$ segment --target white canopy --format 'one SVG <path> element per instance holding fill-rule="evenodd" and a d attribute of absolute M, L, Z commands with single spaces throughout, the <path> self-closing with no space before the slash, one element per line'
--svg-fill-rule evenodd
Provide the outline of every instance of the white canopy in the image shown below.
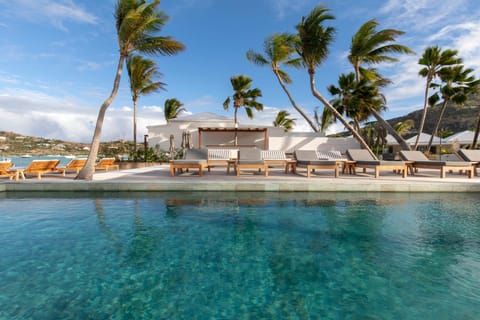
<path fill-rule="evenodd" d="M 456 143 L 463 144 L 471 144 L 473 140 L 475 132 L 469 130 L 465 130 L 467 131 L 460 132 L 450 136 L 446 138 L 447 143 L 450 144 Z"/>
<path fill-rule="evenodd" d="M 431 136 L 430 134 L 425 133 L 421 133 L 419 143 L 419 145 L 426 145 L 429 143 Z M 441 140 L 440 138 L 435 136 L 433 140 L 432 145 L 440 145 L 440 142 L 445 143 L 446 143 L 446 140 Z M 415 144 L 417 138 L 417 134 L 406 141 L 408 144 L 413 145 Z"/>

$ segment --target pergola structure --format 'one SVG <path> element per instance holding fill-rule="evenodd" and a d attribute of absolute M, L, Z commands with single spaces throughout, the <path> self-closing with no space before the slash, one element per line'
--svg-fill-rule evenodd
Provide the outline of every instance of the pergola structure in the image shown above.
<path fill-rule="evenodd" d="M 239 133 L 246 132 L 263 132 L 264 134 L 264 147 L 263 145 L 264 150 L 268 150 L 269 146 L 268 139 L 268 128 L 237 128 L 215 127 L 199 127 L 198 130 L 198 147 L 201 148 L 202 146 L 202 133 L 211 132 L 227 133 L 230 132 L 235 133 L 235 132 Z"/>

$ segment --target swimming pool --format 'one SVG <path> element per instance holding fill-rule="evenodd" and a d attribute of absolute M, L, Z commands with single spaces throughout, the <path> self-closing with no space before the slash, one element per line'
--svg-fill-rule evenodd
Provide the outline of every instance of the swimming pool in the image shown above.
<path fill-rule="evenodd" d="M 2 251 L 0 258 L 0 319 L 477 319 L 480 306 L 480 200 L 477 194 L 427 194 L 251 193 L 176 193 L 87 194 L 32 194 L 12 193 L 0 195 L 0 240 Z"/>

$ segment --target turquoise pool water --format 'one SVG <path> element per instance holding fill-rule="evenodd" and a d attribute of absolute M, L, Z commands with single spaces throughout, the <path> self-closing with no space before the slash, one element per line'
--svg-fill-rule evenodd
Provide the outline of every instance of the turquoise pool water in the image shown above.
<path fill-rule="evenodd" d="M 409 194 L 261 193 L 196 193 L 70 194 L 16 194 L 0 195 L 0 319 L 402 319 L 478 319 L 480 308 L 480 197 L 476 194 Z"/>

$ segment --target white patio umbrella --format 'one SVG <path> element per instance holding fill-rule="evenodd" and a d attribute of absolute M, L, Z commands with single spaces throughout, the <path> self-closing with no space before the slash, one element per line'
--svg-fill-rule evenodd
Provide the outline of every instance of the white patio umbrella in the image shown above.
<path fill-rule="evenodd" d="M 170 141 L 169 151 L 170 155 L 170 159 L 173 160 L 175 155 L 175 151 L 174 136 L 172 133 L 170 136 L 169 143 Z"/>
<path fill-rule="evenodd" d="M 186 136 L 187 146 L 188 149 L 192 149 L 193 147 L 192 136 L 191 132 L 187 132 Z"/>

